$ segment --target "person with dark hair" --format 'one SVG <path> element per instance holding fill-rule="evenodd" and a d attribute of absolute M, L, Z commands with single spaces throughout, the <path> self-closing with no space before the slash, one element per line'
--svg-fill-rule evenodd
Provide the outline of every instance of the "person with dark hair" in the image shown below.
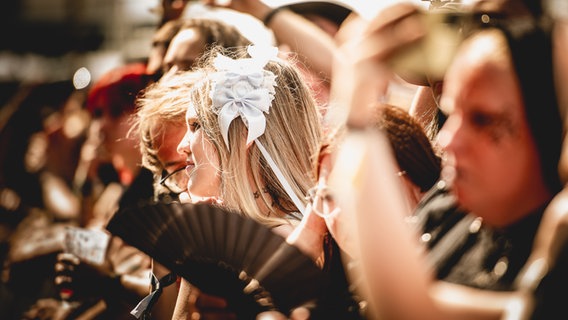
<path fill-rule="evenodd" d="M 158 28 L 152 37 L 152 41 L 146 64 L 146 71 L 154 80 L 158 80 L 163 74 L 163 61 L 167 50 L 173 38 L 177 33 L 180 30 L 183 20 L 179 19 L 173 19 L 175 20 L 168 21 Z"/>
<path fill-rule="evenodd" d="M 343 47 L 333 81 L 338 89 L 335 95 L 337 106 L 348 109 L 346 137 L 333 155 L 329 186 L 320 187 L 325 221 L 331 228 L 341 214 L 351 214 L 354 221 L 350 234 L 354 239 L 356 256 L 352 275 L 368 306 L 368 318 L 393 319 L 540 319 L 565 318 L 563 292 L 567 289 L 566 264 L 566 221 L 565 194 L 558 172 L 564 129 L 558 103 L 550 26 L 526 15 L 501 17 L 488 12 L 480 16 L 490 23 L 480 22 L 459 46 L 445 73 L 440 105 L 448 117 L 439 133 L 438 142 L 444 153 L 442 180 L 431 189 L 414 213 L 413 219 L 402 219 L 407 213 L 397 180 L 389 173 L 396 169 L 396 162 L 388 147 L 384 132 L 373 130 L 372 105 L 385 94 L 386 85 L 393 72 L 389 63 L 392 56 L 422 40 L 428 30 L 424 28 L 421 12 L 413 4 L 404 3 L 387 7 L 368 24 L 364 33 Z M 548 247 L 542 248 L 542 243 L 551 240 Z M 355 142 L 362 150 L 353 148 Z"/>
<path fill-rule="evenodd" d="M 48 82 L 28 82 L 20 83 L 3 105 L 0 128 L 0 253 L 3 276 L 0 282 L 0 319 L 21 319 L 24 313 L 33 309 L 34 303 L 39 300 L 55 301 L 59 298 L 57 289 L 53 281 L 54 274 L 53 265 L 57 255 L 63 250 L 61 235 L 66 227 L 75 225 L 80 217 L 80 198 L 73 188 L 73 175 L 85 136 L 89 117 L 82 105 L 84 101 L 84 92 L 76 91 L 70 80 Z"/>
<path fill-rule="evenodd" d="M 494 20 L 471 33 L 459 47 L 445 74 L 440 106 L 448 116 L 438 135 L 438 144 L 443 149 L 445 159 L 441 182 L 436 184 L 415 211 L 412 228 L 402 222 L 397 213 L 388 211 L 404 211 L 394 187 L 389 194 L 373 194 L 369 189 L 386 189 L 388 181 L 380 171 L 371 170 L 376 161 L 367 161 L 361 171 L 373 173 L 356 180 L 358 202 L 354 209 L 360 255 L 358 259 L 367 284 L 362 291 L 369 303 L 371 315 L 389 319 L 433 318 L 438 319 L 496 318 L 507 315 L 509 304 L 524 293 L 516 290 L 516 281 L 532 251 L 533 243 L 545 209 L 562 188 L 557 170 L 564 131 L 554 84 L 550 30 L 529 17 L 510 16 Z M 345 46 L 336 80 L 339 88 L 352 88 L 347 92 L 343 91 L 339 105 L 351 107 L 347 123 L 349 136 L 372 141 L 373 134 L 368 128 L 372 125 L 366 105 L 381 96 L 390 71 L 384 64 L 396 51 L 422 39 L 425 33 L 416 7 L 409 4 L 398 4 L 384 10 L 369 25 L 364 35 Z M 393 46 L 366 46 L 365 43 L 387 43 Z M 340 86 L 342 81 L 356 84 L 351 86 Z M 382 162 L 385 167 L 389 157 L 387 152 Z M 390 247 L 393 242 L 397 244 L 396 254 Z M 386 225 L 390 226 L 380 232 L 376 228 Z M 409 298 L 414 304 L 414 308 L 408 308 Z M 440 292 L 431 288 L 447 288 Z M 480 301 L 473 297 L 486 297 Z M 382 210 L 379 206 L 392 209 Z"/>
<path fill-rule="evenodd" d="M 153 194 L 152 176 L 149 171 L 140 168 L 141 157 L 138 148 L 138 140 L 126 136 L 130 126 L 130 118 L 135 111 L 135 101 L 140 91 L 146 87 L 150 80 L 146 73 L 146 64 L 135 62 L 118 66 L 109 70 L 96 80 L 88 92 L 86 106 L 92 117 L 87 139 L 83 145 L 80 162 L 75 179 L 82 196 L 81 219 L 77 226 L 85 231 L 85 237 L 96 236 L 89 231 L 104 233 L 104 228 L 119 207 L 152 200 Z M 136 249 L 126 245 L 117 237 L 110 237 L 102 262 L 95 262 L 83 256 L 84 252 L 71 251 L 66 250 L 58 256 L 55 266 L 56 273 L 55 282 L 59 288 L 63 299 L 69 302 L 65 317 L 70 318 L 88 314 L 92 317 L 121 319 L 128 317 L 130 311 L 144 294 L 150 284 L 148 273 L 150 269 L 150 258 Z"/>
<path fill-rule="evenodd" d="M 441 158 L 438 151 L 433 147 L 424 130 L 420 123 L 407 112 L 401 108 L 390 105 L 381 105 L 377 107 L 376 123 L 376 127 L 385 133 L 388 140 L 392 148 L 396 162 L 400 170 L 396 173 L 404 180 L 407 192 L 407 198 L 411 209 L 414 209 L 427 191 L 430 190 L 439 179 L 441 170 Z"/>
<path fill-rule="evenodd" d="M 162 74 L 188 70 L 192 69 L 197 60 L 201 57 L 204 52 L 214 45 L 221 46 L 225 48 L 236 48 L 246 46 L 253 43 L 241 33 L 237 28 L 218 19 L 193 17 L 179 20 L 179 29 L 172 39 L 165 53 L 162 63 Z"/>

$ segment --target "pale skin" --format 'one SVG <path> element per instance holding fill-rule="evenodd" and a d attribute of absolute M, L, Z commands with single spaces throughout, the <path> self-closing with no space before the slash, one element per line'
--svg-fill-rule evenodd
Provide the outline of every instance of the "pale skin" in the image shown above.
<path fill-rule="evenodd" d="M 222 204 L 220 197 L 221 178 L 219 175 L 220 162 L 216 153 L 214 144 L 205 136 L 198 121 L 195 109 L 190 106 L 186 114 L 186 121 L 187 131 L 177 147 L 177 152 L 186 156 L 186 172 L 188 176 L 187 191 L 192 202 L 204 202 L 214 201 Z M 271 229 L 275 232 L 285 237 L 289 235 L 293 228 L 291 225 L 283 225 Z M 261 207 L 266 206 L 260 199 L 257 204 Z"/>
<path fill-rule="evenodd" d="M 186 114 L 186 130 L 176 149 L 178 153 L 185 158 L 186 173 L 188 177 L 187 186 L 188 201 L 193 203 L 204 202 L 221 202 L 219 196 L 221 180 L 217 170 L 219 166 L 219 160 L 215 152 L 214 146 L 212 142 L 205 138 L 203 130 L 200 130 L 200 125 L 197 120 L 197 116 L 193 108 L 189 107 Z M 195 289 L 185 279 L 181 279 L 179 291 L 175 305 L 173 319 L 190 319 L 195 311 L 192 306 L 191 297 Z"/>
<path fill-rule="evenodd" d="M 197 119 L 197 115 L 194 108 L 189 106 L 186 115 L 186 132 L 177 148 L 178 153 L 185 156 L 186 160 L 186 172 L 188 176 L 187 191 L 193 203 L 210 198 L 217 199 L 220 195 L 220 190 L 221 180 L 218 170 L 220 163 L 216 153 L 214 144 L 206 138 Z"/>

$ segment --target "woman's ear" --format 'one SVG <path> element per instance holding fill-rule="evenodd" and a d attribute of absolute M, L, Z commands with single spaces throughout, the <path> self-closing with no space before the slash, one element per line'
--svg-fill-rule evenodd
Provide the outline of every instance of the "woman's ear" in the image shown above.
<path fill-rule="evenodd" d="M 318 155 L 317 172 L 316 171 L 318 180 L 323 177 L 326 180 L 332 169 L 333 165 L 333 156 L 330 145 L 326 145 L 328 144 L 322 146 L 320 151 Z"/>

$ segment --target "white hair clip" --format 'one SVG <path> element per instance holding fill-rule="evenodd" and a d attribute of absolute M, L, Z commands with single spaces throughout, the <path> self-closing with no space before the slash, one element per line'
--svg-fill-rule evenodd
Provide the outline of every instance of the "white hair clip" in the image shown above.
<path fill-rule="evenodd" d="M 247 146 L 265 132 L 266 120 L 264 113 L 268 113 L 275 93 L 276 77 L 272 72 L 264 69 L 265 65 L 278 54 L 277 47 L 266 47 L 248 46 L 248 52 L 251 57 L 237 60 L 219 54 L 214 61 L 214 65 L 217 71 L 213 76 L 213 89 L 210 93 L 214 111 L 218 116 L 219 126 L 227 148 L 229 148 L 228 135 L 229 126 L 234 119 L 240 116 L 248 129 Z"/>

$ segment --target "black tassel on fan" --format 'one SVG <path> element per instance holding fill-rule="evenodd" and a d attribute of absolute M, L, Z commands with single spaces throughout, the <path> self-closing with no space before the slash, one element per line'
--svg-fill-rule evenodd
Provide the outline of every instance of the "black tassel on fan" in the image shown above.
<path fill-rule="evenodd" d="M 137 248 L 182 277 L 205 293 L 226 298 L 230 309 L 241 319 L 254 319 L 259 312 L 270 310 L 277 310 L 288 315 L 291 309 L 314 299 L 319 295 L 325 278 L 322 271 L 312 261 L 297 248 L 287 243 L 284 238 L 274 233 L 265 226 L 236 212 L 206 204 L 159 203 L 125 208 L 116 213 L 106 228 L 113 234 L 121 238 L 127 243 Z"/>

